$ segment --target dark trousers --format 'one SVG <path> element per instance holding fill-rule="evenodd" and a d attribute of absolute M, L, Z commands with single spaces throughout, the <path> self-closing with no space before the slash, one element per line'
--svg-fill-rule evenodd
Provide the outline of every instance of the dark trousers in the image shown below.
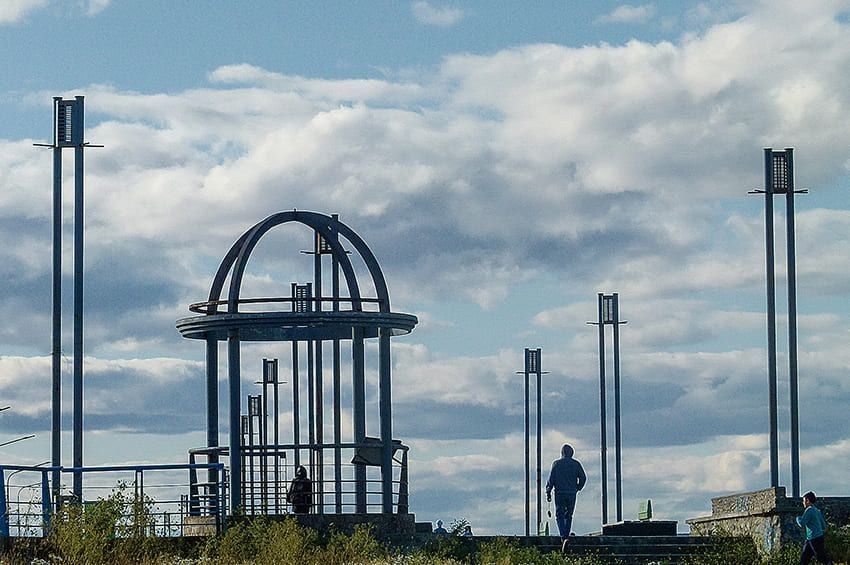
<path fill-rule="evenodd" d="M 812 557 L 816 556 L 817 560 L 821 563 L 827 564 L 831 562 L 828 557 L 825 549 L 824 536 L 820 536 L 811 540 L 806 540 L 802 552 L 800 561 L 801 565 L 805 565 L 809 563 Z"/>
<path fill-rule="evenodd" d="M 559 494 L 556 490 L 555 496 L 556 516 L 556 520 L 558 527 L 561 540 L 568 539 L 570 534 L 573 515 L 576 503 L 576 493 Z"/>

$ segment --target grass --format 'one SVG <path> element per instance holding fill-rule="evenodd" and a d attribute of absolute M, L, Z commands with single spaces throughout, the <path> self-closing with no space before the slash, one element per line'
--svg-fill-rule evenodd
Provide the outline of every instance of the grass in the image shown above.
<path fill-rule="evenodd" d="M 350 535 L 333 530 L 323 533 L 301 526 L 292 518 L 279 521 L 263 518 L 238 521 L 223 534 L 200 540 L 180 538 L 159 538 L 151 535 L 152 520 L 149 501 L 133 498 L 122 488 L 92 505 L 67 507 L 54 517 L 50 534 L 46 539 L 33 539 L 5 551 L 0 558 L 0 563 L 42 565 L 57 563 L 80 565 L 112 564 L 235 565 L 269 564 L 294 565 L 339 565 L 353 563 L 389 565 L 483 564 L 506 565 L 530 564 L 591 565 L 618 562 L 595 555 L 562 555 L 556 552 L 542 552 L 536 547 L 524 546 L 511 539 L 498 537 L 483 541 L 454 536 L 464 527 L 464 521 L 452 525 L 453 535 L 434 539 L 414 548 L 393 547 L 377 541 L 369 525 L 359 525 Z M 686 559 L 685 565 L 790 565 L 799 562 L 800 547 L 789 547 L 767 556 L 760 556 L 751 540 L 743 537 L 719 540 L 712 549 Z M 850 528 L 829 528 L 826 546 L 836 564 L 850 565 Z"/>

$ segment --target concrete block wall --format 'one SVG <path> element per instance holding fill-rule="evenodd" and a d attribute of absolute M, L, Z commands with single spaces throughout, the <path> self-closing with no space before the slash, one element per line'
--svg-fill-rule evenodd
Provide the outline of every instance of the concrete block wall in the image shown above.
<path fill-rule="evenodd" d="M 802 499 L 786 497 L 785 487 L 774 487 L 767 489 L 712 498 L 712 515 L 695 518 L 685 521 L 690 525 L 692 535 L 723 535 L 751 537 L 762 552 L 767 553 L 786 545 L 800 543 L 804 538 L 804 531 L 796 524 L 796 517 L 803 513 Z M 825 497 L 818 500 L 818 505 L 823 511 L 829 523 L 836 525 L 845 525 L 850 523 L 850 497 Z"/>

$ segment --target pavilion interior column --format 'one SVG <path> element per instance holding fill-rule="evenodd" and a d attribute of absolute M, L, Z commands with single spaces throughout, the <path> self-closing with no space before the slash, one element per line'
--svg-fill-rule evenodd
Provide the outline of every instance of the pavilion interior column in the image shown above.
<path fill-rule="evenodd" d="M 353 431 L 355 444 L 361 446 L 365 443 L 366 433 L 365 392 L 365 353 L 364 332 L 362 328 L 355 327 L 353 331 L 352 352 L 353 401 L 354 413 Z M 356 513 L 367 513 L 366 483 L 366 466 L 361 464 L 355 464 L 355 499 Z"/>
<path fill-rule="evenodd" d="M 391 369 L 390 340 L 391 330 L 387 328 L 379 328 L 379 392 L 380 402 L 379 407 L 382 448 L 381 466 L 382 486 L 382 510 L 384 514 L 393 514 L 393 497 L 392 480 L 393 476 L 392 455 L 393 451 L 391 397 Z"/>
<path fill-rule="evenodd" d="M 240 442 L 241 418 L 241 394 L 240 343 L 238 330 L 230 329 L 228 333 L 228 370 L 229 392 L 229 446 L 230 468 L 230 506 L 231 512 L 235 513 L 241 505 L 241 479 L 242 471 Z"/>

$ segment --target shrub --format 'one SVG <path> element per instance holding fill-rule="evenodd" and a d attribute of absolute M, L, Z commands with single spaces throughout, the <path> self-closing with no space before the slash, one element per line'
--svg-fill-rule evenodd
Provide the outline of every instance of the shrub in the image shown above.
<path fill-rule="evenodd" d="M 377 541 L 372 534 L 372 526 L 368 524 L 360 524 L 355 526 L 353 534 L 349 536 L 336 532 L 332 532 L 322 555 L 322 563 L 336 565 L 355 562 L 364 563 L 382 560 L 387 557 L 387 551 L 384 545 Z"/>
<path fill-rule="evenodd" d="M 144 561 L 159 552 L 156 540 L 149 536 L 153 522 L 150 499 L 127 495 L 127 485 L 121 484 L 107 497 L 86 505 L 68 504 L 53 516 L 47 541 L 48 551 L 66 562 L 83 564 L 118 563 L 136 563 Z"/>
<path fill-rule="evenodd" d="M 99 563 L 142 563 L 156 560 L 165 550 L 159 539 L 152 536 L 154 521 L 151 511 L 152 504 L 149 498 L 127 493 L 127 485 L 122 483 L 108 496 L 87 504 L 68 504 L 53 516 L 48 534 L 38 552 L 53 559 L 57 558 L 65 562 L 85 565 Z"/>
<path fill-rule="evenodd" d="M 315 530 L 300 526 L 295 519 L 288 518 L 280 522 L 275 522 L 268 526 L 263 540 L 258 545 L 258 550 L 255 554 L 257 563 L 263 563 L 289 565 L 320 562 L 319 555 L 320 551 L 319 536 Z"/>
<path fill-rule="evenodd" d="M 688 565 L 712 565 L 747 564 L 757 564 L 761 562 L 758 550 L 751 538 L 737 537 L 724 538 L 719 537 L 714 540 L 711 548 L 702 553 L 687 558 L 685 562 Z"/>
<path fill-rule="evenodd" d="M 498 537 L 484 543 L 479 546 L 476 558 L 476 562 L 483 564 L 512 565 L 528 563 L 540 563 L 544 560 L 539 550 L 534 547 L 521 547 L 505 538 Z"/>
<path fill-rule="evenodd" d="M 471 539 L 453 535 L 447 536 L 433 539 L 428 541 L 418 553 L 424 557 L 430 559 L 444 560 L 448 562 L 469 562 L 475 551 L 475 544 Z"/>
<path fill-rule="evenodd" d="M 842 527 L 831 526 L 827 529 L 825 542 L 829 557 L 836 563 L 845 563 L 850 564 L 850 525 L 846 525 Z"/>
<path fill-rule="evenodd" d="M 257 554 L 259 548 L 258 546 L 262 541 L 267 520 L 260 518 L 252 520 L 234 520 L 223 535 L 209 538 L 208 542 L 203 551 L 204 556 L 214 559 L 223 564 L 237 564 L 250 562 Z"/>
<path fill-rule="evenodd" d="M 256 563 L 282 565 L 301 565 L 309 563 L 321 563 L 327 565 L 341 565 L 347 563 L 362 563 L 375 562 L 386 558 L 387 554 L 385 547 L 373 538 L 370 525 L 358 525 L 350 536 L 337 532 L 332 532 L 324 543 L 315 530 L 300 526 L 295 519 L 289 518 L 279 522 L 259 517 L 234 523 L 224 535 L 211 538 L 204 547 L 204 557 L 226 564 Z"/>
<path fill-rule="evenodd" d="M 786 546 L 779 550 L 775 550 L 763 558 L 762 563 L 765 565 L 795 565 L 799 563 L 802 546 L 795 545 Z"/>

